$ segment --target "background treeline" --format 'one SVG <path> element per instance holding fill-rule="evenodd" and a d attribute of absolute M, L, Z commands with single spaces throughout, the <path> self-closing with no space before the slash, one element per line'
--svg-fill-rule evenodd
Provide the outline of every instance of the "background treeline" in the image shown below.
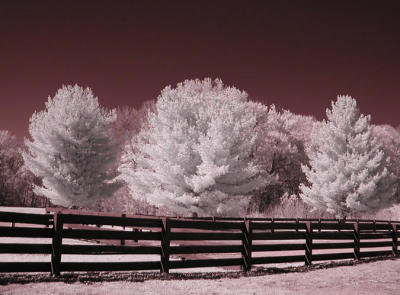
<path fill-rule="evenodd" d="M 128 107 L 107 110 L 101 106 L 91 90 L 76 86 L 64 86 L 46 104 L 45 110 L 33 114 L 30 123 L 30 138 L 22 145 L 7 131 L 0 131 L 0 203 L 4 206 L 46 206 L 50 204 L 62 206 L 146 214 L 207 215 L 270 215 L 288 217 L 383 215 L 396 218 L 400 169 L 400 134 L 390 125 L 371 126 L 370 117 L 361 114 L 354 99 L 348 96 L 339 96 L 327 110 L 327 119 L 321 122 L 312 117 L 297 114 L 249 100 L 246 92 L 225 85 L 219 80 L 187 80 L 174 88 L 166 86 L 157 99 L 148 101 L 138 110 Z"/>

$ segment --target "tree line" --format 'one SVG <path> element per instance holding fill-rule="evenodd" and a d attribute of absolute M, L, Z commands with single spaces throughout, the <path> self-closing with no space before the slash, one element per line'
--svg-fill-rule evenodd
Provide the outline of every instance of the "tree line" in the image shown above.
<path fill-rule="evenodd" d="M 2 205 L 23 204 L 20 199 L 38 198 L 51 201 L 55 205 L 125 211 L 132 213 L 156 213 L 160 211 L 178 215 L 243 216 L 252 212 L 270 212 L 271 208 L 278 207 L 289 200 L 295 200 L 322 214 L 330 214 L 341 217 L 372 214 L 399 203 L 400 134 L 390 125 L 371 125 L 369 116 L 361 114 L 355 99 L 349 96 L 339 96 L 326 111 L 327 118 L 320 122 L 313 117 L 296 114 L 251 100 L 246 92 L 224 84 L 221 80 L 202 79 L 187 80 L 174 87 L 169 86 L 162 90 L 156 100 L 148 101 L 138 110 L 128 107 L 109 110 L 101 106 L 91 89 L 78 86 L 64 86 L 46 102 L 45 109 L 32 115 L 29 126 L 30 138 L 22 145 L 18 145 L 15 138 L 7 131 L 0 131 L 0 201 Z"/>

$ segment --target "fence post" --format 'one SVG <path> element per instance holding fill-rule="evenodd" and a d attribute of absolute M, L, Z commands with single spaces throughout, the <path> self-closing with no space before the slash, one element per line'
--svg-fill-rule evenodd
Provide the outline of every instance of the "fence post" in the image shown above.
<path fill-rule="evenodd" d="M 274 233 L 274 218 L 271 218 L 271 233 Z"/>
<path fill-rule="evenodd" d="M 121 245 L 125 245 L 125 240 L 123 239 L 121 239 L 120 242 Z M 122 213 L 124 214 L 121 214 L 122 219 L 124 219 L 126 216 L 126 214 Z M 125 224 L 122 226 L 123 230 L 125 230 Z"/>
<path fill-rule="evenodd" d="M 49 209 L 46 207 L 45 209 L 45 213 L 46 215 L 50 213 Z M 49 222 L 45 225 L 47 229 L 48 227 L 49 229 Z"/>
<path fill-rule="evenodd" d="M 392 224 L 392 252 L 393 256 L 398 256 L 398 239 L 397 228 L 397 224 Z"/>
<path fill-rule="evenodd" d="M 354 246 L 354 258 L 355 260 L 359 260 L 360 258 L 360 240 L 359 227 L 359 223 L 357 219 L 357 222 L 353 224 L 353 228 L 354 230 L 353 234 Z"/>
<path fill-rule="evenodd" d="M 62 214 L 61 212 L 56 212 L 53 216 L 53 230 L 52 245 L 51 266 L 51 274 L 55 276 L 61 275 L 60 274 L 61 251 L 62 243 L 62 231 L 63 227 Z"/>
<path fill-rule="evenodd" d="M 252 242 L 251 238 L 252 230 L 252 225 L 251 220 L 249 220 L 245 219 L 244 224 L 242 228 L 242 236 L 243 234 L 242 241 L 242 248 L 243 246 L 242 253 L 242 258 L 243 262 L 242 269 L 244 271 L 249 271 L 251 268 L 251 252 Z"/>
<path fill-rule="evenodd" d="M 170 229 L 168 220 L 169 219 L 164 217 L 163 219 L 162 217 L 162 230 L 161 251 L 161 272 L 164 273 L 169 273 L 169 255 L 170 239 L 169 235 L 170 233 Z"/>
<path fill-rule="evenodd" d="M 306 241 L 305 260 L 305 264 L 307 265 L 311 265 L 312 263 L 312 225 L 310 221 L 307 221 L 306 224 L 306 235 L 305 233 Z"/>

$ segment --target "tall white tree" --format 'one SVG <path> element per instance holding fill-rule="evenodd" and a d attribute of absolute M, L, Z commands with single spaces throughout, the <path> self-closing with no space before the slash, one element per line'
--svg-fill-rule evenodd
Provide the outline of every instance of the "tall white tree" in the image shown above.
<path fill-rule="evenodd" d="M 132 195 L 137 198 L 144 198 L 152 204 L 159 206 L 165 206 L 177 214 L 182 215 L 196 214 L 201 215 L 239 215 L 245 213 L 251 193 L 276 179 L 260 168 L 255 156 L 259 134 L 256 127 L 259 119 L 266 114 L 267 108 L 262 105 L 248 100 L 247 94 L 233 87 L 225 87 L 221 80 L 204 79 L 206 80 L 188 80 L 179 84 L 176 88 L 166 87 L 158 98 L 153 112 L 149 112 L 148 122 L 137 136 L 132 138 L 131 145 L 136 147 L 127 149 L 120 168 L 123 177 L 128 184 Z"/>
<path fill-rule="evenodd" d="M 385 167 L 386 162 L 384 153 L 372 133 L 372 129 L 370 125 L 370 116 L 365 116 L 360 113 L 355 100 L 348 96 L 338 96 L 337 101 L 332 103 L 332 110 L 326 109 L 327 121 L 323 121 L 319 129 L 312 133 L 312 145 L 308 150 L 310 161 L 310 166 L 302 166 L 310 185 L 301 185 L 302 195 L 303 200 L 317 209 L 323 209 L 340 217 L 363 213 L 373 213 L 382 208 L 391 206 L 395 201 L 395 187 L 393 175 Z"/>
<path fill-rule="evenodd" d="M 94 97 L 90 88 L 84 89 L 76 85 L 74 86 L 63 86 L 53 98 L 49 97 L 46 106 L 46 110 L 34 113 L 30 120 L 29 131 L 33 141 L 25 140 L 28 151 L 23 156 L 27 167 L 36 175 L 43 178 L 44 187 L 35 186 L 35 192 L 48 198 L 55 204 L 66 206 L 76 205 L 82 207 L 91 207 L 97 199 L 110 196 L 121 186 L 121 182 L 115 180 L 117 173 L 115 162 L 118 158 L 119 150 L 118 143 L 109 131 L 110 125 L 116 118 L 115 111 L 108 111 L 100 106 L 97 97 Z"/>

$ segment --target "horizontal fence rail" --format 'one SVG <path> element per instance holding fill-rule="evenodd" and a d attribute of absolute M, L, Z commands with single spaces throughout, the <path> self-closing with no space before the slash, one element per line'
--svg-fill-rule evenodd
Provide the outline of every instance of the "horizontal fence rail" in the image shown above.
<path fill-rule="evenodd" d="M 37 214 L 6 212 L 0 212 L 0 238 L 37 238 L 48 239 L 47 243 L 8 242 L 0 242 L 0 254 L 47 254 L 51 257 L 48 262 L 0 262 L 0 272 L 50 272 L 54 275 L 58 275 L 62 272 L 83 271 L 114 271 L 157 270 L 167 273 L 173 269 L 208 267 L 226 267 L 239 266 L 247 272 L 254 265 L 284 263 L 304 263 L 309 266 L 315 261 L 347 259 L 358 259 L 380 256 L 398 256 L 398 229 L 400 222 L 383 220 L 266 218 L 187 218 L 108 214 L 100 213 L 49 210 L 47 214 Z M 62 261 L 62 255 L 155 255 L 159 257 L 156 261 L 93 262 L 74 262 Z M 91 241 L 91 244 L 68 244 L 66 239 Z"/>

